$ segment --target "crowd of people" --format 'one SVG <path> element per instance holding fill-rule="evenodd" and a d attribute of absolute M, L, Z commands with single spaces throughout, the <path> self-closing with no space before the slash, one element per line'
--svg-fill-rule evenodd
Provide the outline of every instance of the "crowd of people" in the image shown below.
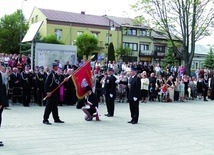
<path fill-rule="evenodd" d="M 213 75 L 211 70 L 206 69 L 197 69 L 192 77 L 185 74 L 185 69 L 182 65 L 178 67 L 170 65 L 163 69 L 159 64 L 154 65 L 151 63 L 143 62 L 125 62 L 121 60 L 118 62 L 114 61 L 106 63 L 102 61 L 91 61 L 92 77 L 93 86 L 92 89 L 98 96 L 100 104 L 104 102 L 104 80 L 107 76 L 107 69 L 110 68 L 114 70 L 114 75 L 116 78 L 116 84 L 115 91 L 116 89 L 115 99 L 119 102 L 124 102 L 128 100 L 129 81 L 132 68 L 137 69 L 138 76 L 141 80 L 141 102 L 156 101 L 164 102 L 181 101 L 181 102 L 189 100 L 202 99 L 207 102 L 207 97 L 213 100 Z M 36 66 L 33 71 L 30 67 L 31 61 L 30 56 L 6 54 L 0 53 L 1 72 L 7 77 L 6 83 L 6 87 L 9 91 L 8 92 L 9 97 L 11 98 L 13 103 L 20 102 L 25 106 L 29 106 L 29 102 L 34 102 L 41 106 L 46 104 L 42 99 L 45 97 L 44 83 L 46 78 L 51 72 L 50 67 Z M 65 104 L 70 105 L 75 105 L 77 101 L 75 94 L 75 88 L 73 83 L 66 82 L 60 89 L 59 95 L 60 97 L 59 105 Z M 54 61 L 60 65 L 58 68 L 58 73 L 61 81 L 79 67 L 85 63 L 84 59 L 75 65 L 71 65 L 68 60 L 64 65 L 59 64 L 59 60 Z"/>
<path fill-rule="evenodd" d="M 95 117 L 99 121 L 98 109 L 98 105 L 103 103 L 106 104 L 107 110 L 106 117 L 114 117 L 115 101 L 122 102 L 128 102 L 130 107 L 131 119 L 128 123 L 137 124 L 139 115 L 139 102 L 145 103 L 157 101 L 158 102 L 182 102 L 190 100 L 204 100 L 202 101 L 214 100 L 214 72 L 205 68 L 197 69 L 194 74 L 190 76 L 186 74 L 184 66 L 175 67 L 169 64 L 166 68 L 162 68 L 159 64 L 155 64 L 144 62 L 127 62 L 120 60 L 119 62 L 113 61 L 109 61 L 106 63 L 102 61 L 91 61 L 92 83 L 92 87 L 86 87 L 86 98 L 79 100 L 77 99 L 75 87 L 73 79 L 68 77 L 72 75 L 75 70 L 83 65 L 86 61 L 82 60 L 75 65 L 71 65 L 68 60 L 63 66 L 58 59 L 52 65 L 53 69 L 43 66 L 37 66 L 33 69 L 30 68 L 31 64 L 30 56 L 6 54 L 1 53 L 0 56 L 0 79 L 1 87 L 0 92 L 1 96 L 0 103 L 0 117 L 3 109 L 9 109 L 9 103 L 8 101 L 10 98 L 13 104 L 18 102 L 23 104 L 23 106 L 28 107 L 32 102 L 37 104 L 40 106 L 46 106 L 43 119 L 43 123 L 48 125 L 52 124 L 48 120 L 50 113 L 53 113 L 54 123 L 65 123 L 61 119 L 60 121 L 57 106 L 68 105 L 75 105 L 79 109 L 81 108 L 86 115 L 85 120 L 90 121 Z M 51 92 L 58 87 L 57 91 Z M 4 146 L 3 145 L 0 141 L 0 146 Z"/>

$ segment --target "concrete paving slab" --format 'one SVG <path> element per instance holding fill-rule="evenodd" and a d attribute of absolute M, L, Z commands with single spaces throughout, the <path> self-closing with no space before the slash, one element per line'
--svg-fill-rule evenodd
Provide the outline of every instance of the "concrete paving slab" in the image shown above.
<path fill-rule="evenodd" d="M 60 117 L 66 124 L 59 124 L 53 123 L 52 114 L 49 120 L 53 124 L 49 126 L 42 123 L 44 107 L 40 107 L 33 104 L 29 107 L 24 107 L 18 104 L 10 106 L 11 110 L 4 110 L 2 127 L 0 131 L 0 138 L 4 143 L 5 146 L 0 148 L 0 154 L 3 155 L 81 155 L 89 154 L 98 155 L 148 155 L 214 155 L 214 126 L 213 122 L 214 116 L 214 101 L 207 102 L 199 101 L 189 101 L 181 103 L 162 103 L 156 102 L 140 103 L 140 115 L 139 122 L 136 126 L 126 122 L 130 120 L 130 113 L 128 103 L 116 103 L 115 108 L 115 117 L 108 118 L 103 115 L 106 113 L 106 106 L 102 104 L 99 109 L 102 115 L 100 121 L 94 121 L 89 122 L 85 121 L 83 112 L 74 106 L 65 106 L 59 107 L 59 113 Z"/>

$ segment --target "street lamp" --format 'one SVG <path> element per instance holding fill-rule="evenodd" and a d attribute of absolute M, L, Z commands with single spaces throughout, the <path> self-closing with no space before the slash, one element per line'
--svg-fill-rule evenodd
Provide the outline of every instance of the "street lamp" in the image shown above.
<path fill-rule="evenodd" d="M 109 50 L 110 36 L 110 30 L 115 30 L 114 23 L 114 21 L 110 19 L 109 20 L 108 30 L 107 43 L 107 68 L 108 70 L 108 65 L 109 59 L 108 61 L 109 55 Z"/>
<path fill-rule="evenodd" d="M 20 12 L 20 46 L 19 53 L 21 53 L 22 47 L 21 48 L 22 44 L 21 46 L 22 42 L 23 32 L 22 31 L 23 17 L 23 13 L 22 12 L 24 1 L 28 1 L 27 0 L 23 0 L 21 5 Z"/>

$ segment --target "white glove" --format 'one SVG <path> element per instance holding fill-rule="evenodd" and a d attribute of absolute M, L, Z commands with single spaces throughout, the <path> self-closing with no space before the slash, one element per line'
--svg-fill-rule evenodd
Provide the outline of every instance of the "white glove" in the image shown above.
<path fill-rule="evenodd" d="M 111 99 L 113 96 L 113 94 L 110 94 Z"/>
<path fill-rule="evenodd" d="M 137 98 L 135 97 L 132 98 L 134 99 L 132 100 L 137 101 Z"/>

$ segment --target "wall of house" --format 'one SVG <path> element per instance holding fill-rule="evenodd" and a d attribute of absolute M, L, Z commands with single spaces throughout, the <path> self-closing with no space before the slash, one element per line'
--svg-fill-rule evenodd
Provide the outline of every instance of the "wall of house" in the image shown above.
<path fill-rule="evenodd" d="M 47 23 L 46 18 L 40 10 L 36 8 L 35 7 L 30 17 L 28 22 L 29 24 L 30 25 L 37 22 L 42 21 L 43 21 L 43 23 L 39 30 L 39 32 L 42 36 L 46 36 L 47 34 Z"/>

